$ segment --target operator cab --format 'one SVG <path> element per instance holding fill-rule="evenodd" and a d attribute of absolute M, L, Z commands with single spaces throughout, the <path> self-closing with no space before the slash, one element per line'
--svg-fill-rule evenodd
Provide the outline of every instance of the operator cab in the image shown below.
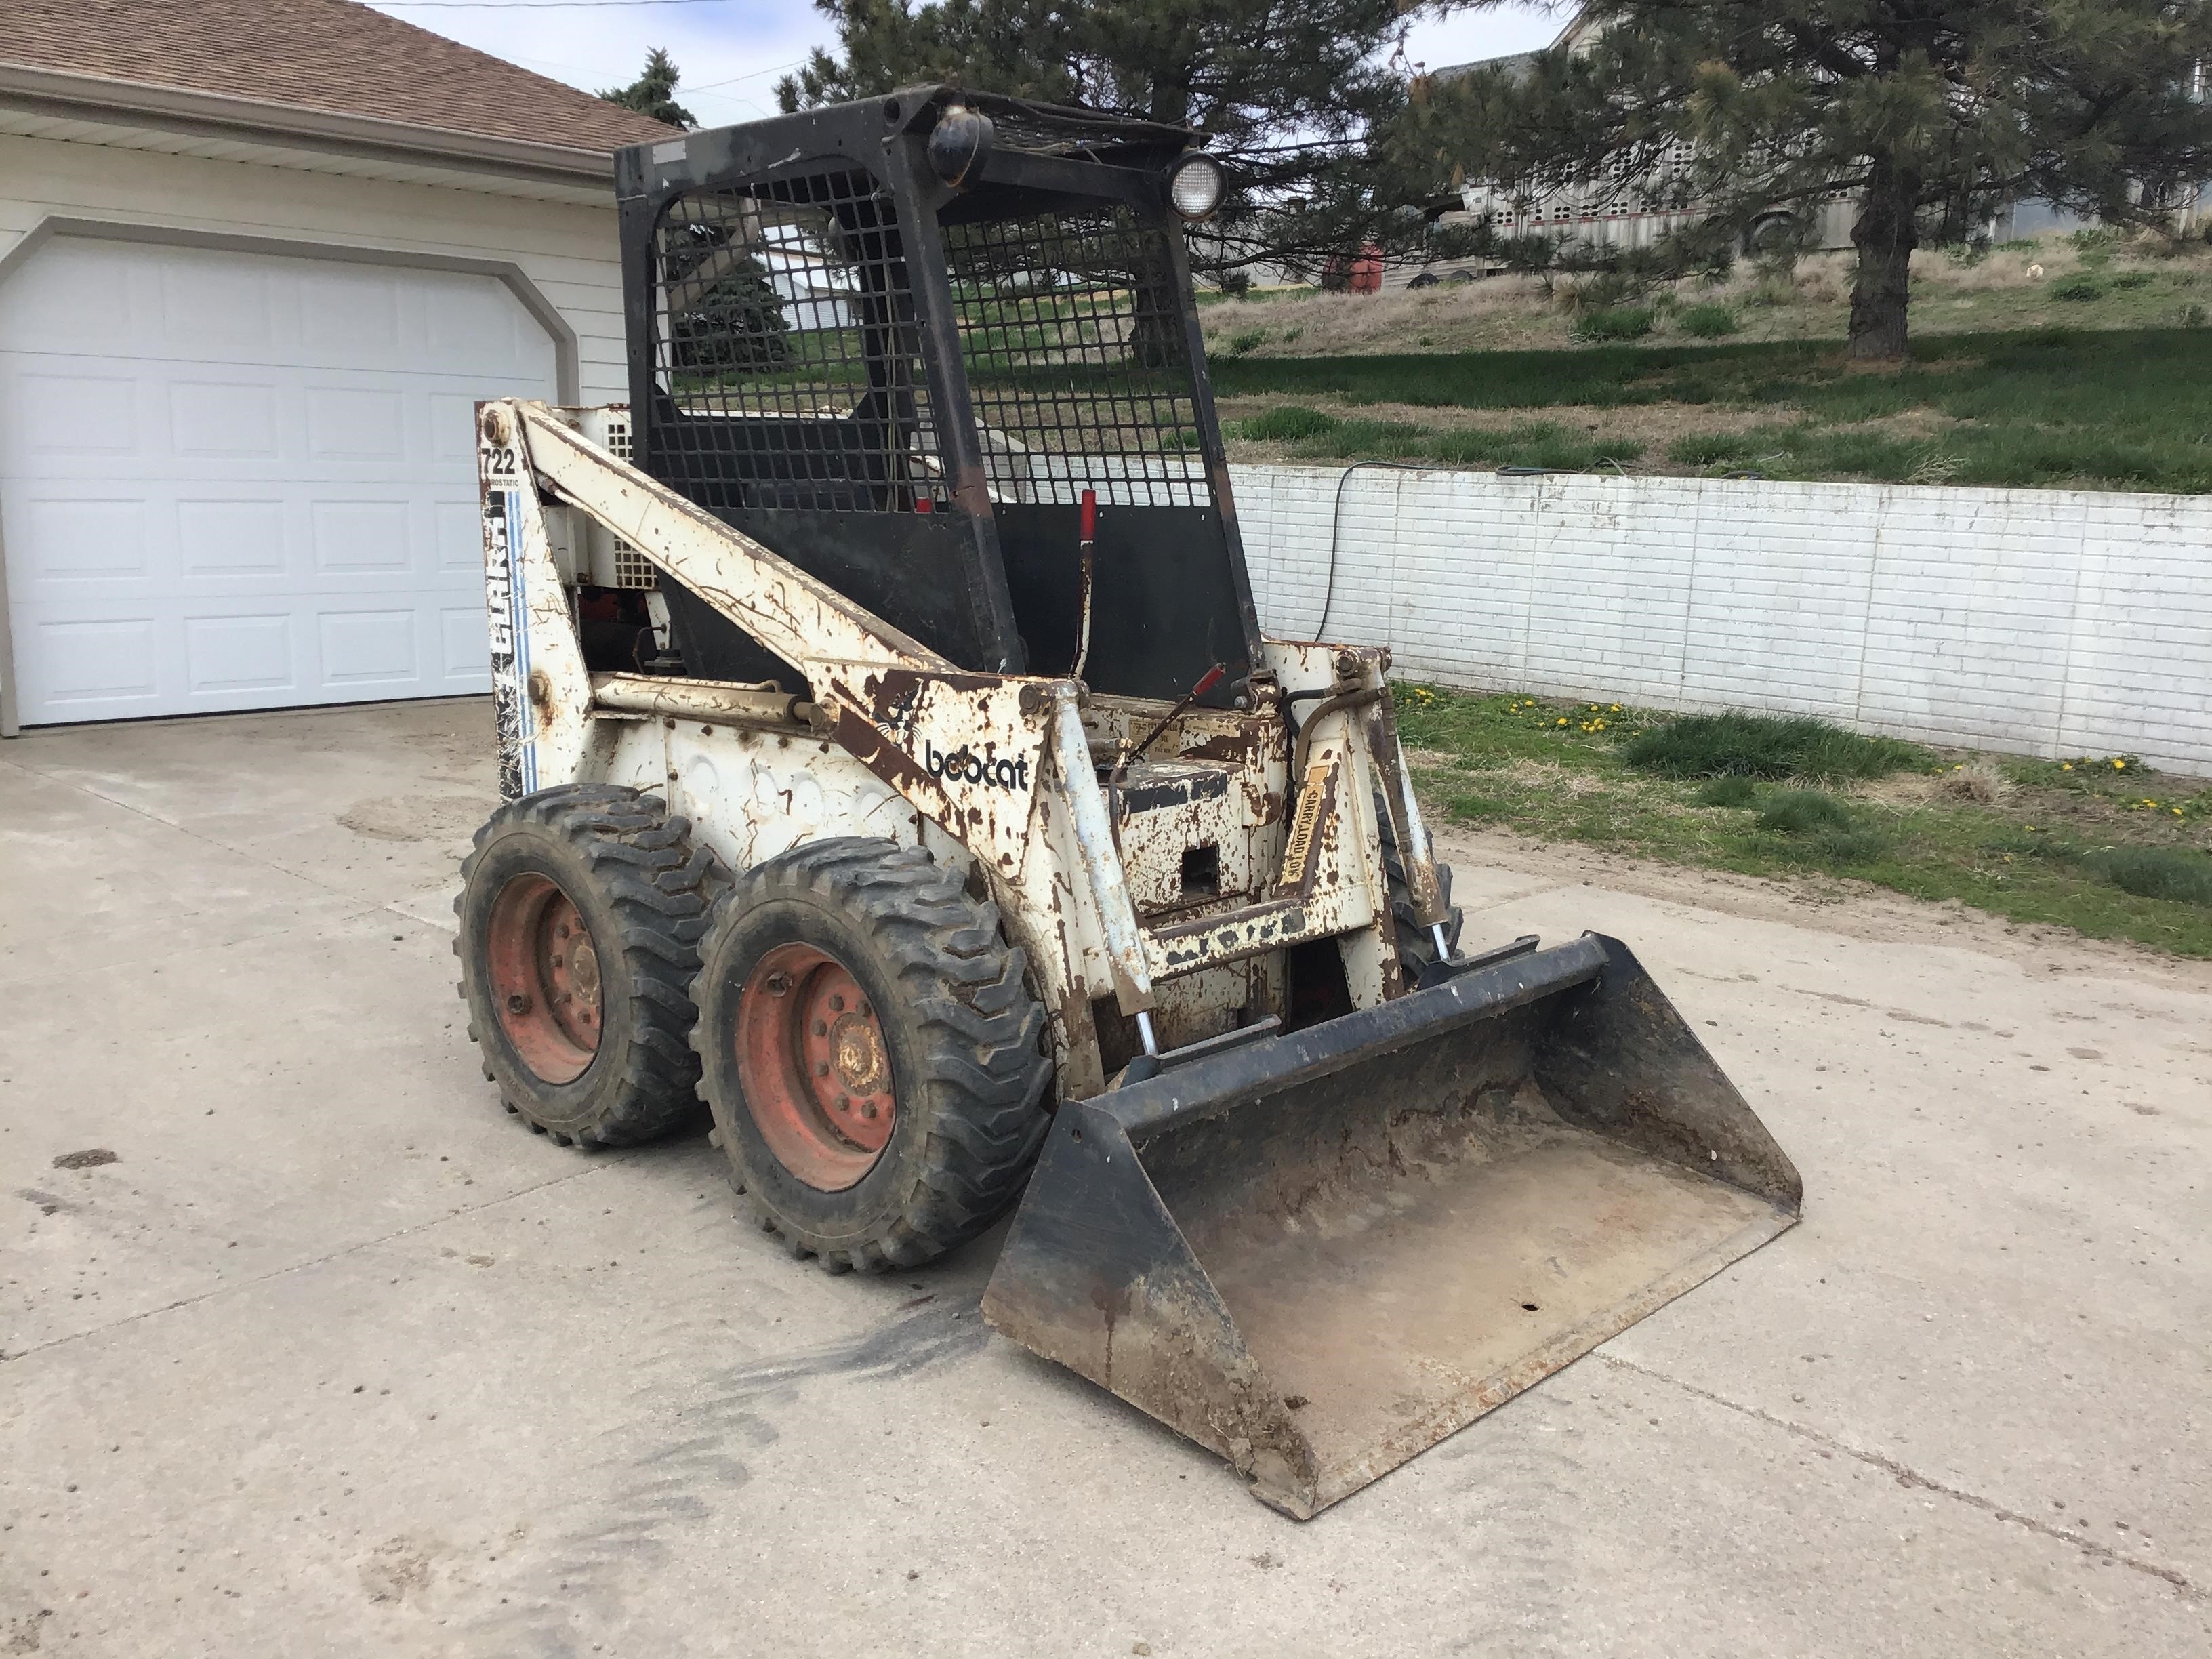
<path fill-rule="evenodd" d="M 1068 673 L 1081 628 L 1080 503 L 1086 490 L 1097 501 L 1092 618 L 1084 678 L 1097 693 L 1173 702 L 1221 664 L 1227 670 L 1201 704 L 1248 707 L 1260 641 L 1193 300 L 1183 231 L 1218 203 L 1222 176 L 1188 130 L 934 86 L 631 148 L 617 155 L 635 462 L 647 472 L 962 666 L 994 672 Z M 738 681 L 794 675 L 709 607 L 661 577 L 676 647 L 690 675 Z"/>

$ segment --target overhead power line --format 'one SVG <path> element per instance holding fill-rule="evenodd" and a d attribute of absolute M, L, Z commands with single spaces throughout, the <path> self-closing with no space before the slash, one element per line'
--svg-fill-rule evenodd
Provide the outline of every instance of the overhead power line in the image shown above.
<path fill-rule="evenodd" d="M 739 82 L 801 67 L 809 60 L 802 59 L 734 76 L 720 81 L 695 86 L 679 82 L 678 90 L 685 96 L 736 84 Z"/>

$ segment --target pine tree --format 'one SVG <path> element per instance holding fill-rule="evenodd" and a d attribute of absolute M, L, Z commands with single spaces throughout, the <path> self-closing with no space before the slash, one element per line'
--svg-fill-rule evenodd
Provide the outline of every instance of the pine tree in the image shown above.
<path fill-rule="evenodd" d="M 662 242 L 663 269 L 669 304 L 669 340 L 673 362 L 680 368 L 708 374 L 770 372 L 790 365 L 795 356 L 783 299 L 761 261 L 741 241 L 733 240 L 726 224 L 693 223 L 671 226 Z"/>
<path fill-rule="evenodd" d="M 778 88 L 786 111 L 935 82 L 1204 129 L 1231 184 L 1230 203 L 1193 252 L 1200 267 L 1226 272 L 1265 260 L 1313 264 L 1371 242 L 1417 239 L 1419 216 L 1396 213 L 1382 193 L 1370 140 L 1403 109 L 1407 72 L 1400 52 L 1409 21 L 1429 0 L 815 0 L 839 33 L 838 53 L 817 50 L 808 65 Z"/>
<path fill-rule="evenodd" d="M 2212 9 L 2197 0 L 1593 0 L 1575 35 L 1519 67 L 1503 65 L 1414 90 L 1401 152 L 1431 179 L 1449 172 L 1504 181 L 1537 194 L 1611 179 L 1647 181 L 1654 206 L 1698 206 L 1709 227 L 1740 230 L 1779 209 L 1808 218 L 1822 199 L 1842 192 L 1854 199 L 1856 264 L 1849 330 L 1850 356 L 1873 361 L 1902 356 L 1907 340 L 1909 256 L 1927 233 L 1957 232 L 2008 198 L 2038 198 L 2119 224 L 2154 222 L 2212 169 L 2212 108 L 2203 98 L 2203 67 L 2212 54 Z M 1693 161 L 1678 173 L 1662 167 L 1671 147 L 1694 144 Z"/>
<path fill-rule="evenodd" d="M 604 89 L 597 96 L 672 125 L 689 129 L 698 125 L 690 112 L 675 101 L 674 94 L 681 73 L 665 50 L 656 47 L 650 52 L 641 76 L 627 88 Z"/>

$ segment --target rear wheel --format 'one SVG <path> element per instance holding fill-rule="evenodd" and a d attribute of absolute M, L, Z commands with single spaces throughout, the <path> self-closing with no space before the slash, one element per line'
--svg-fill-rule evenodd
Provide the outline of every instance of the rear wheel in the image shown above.
<path fill-rule="evenodd" d="M 1404 984 L 1409 990 L 1416 986 L 1422 970 L 1438 959 L 1431 931 L 1418 923 L 1405 866 L 1385 803 L 1378 794 L 1375 803 L 1389 895 L 1395 922 L 1395 942 Z M 1443 932 L 1453 954 L 1456 956 L 1464 918 L 1462 910 L 1451 903 L 1453 873 L 1450 866 L 1438 861 L 1435 866 L 1440 890 L 1447 913 Z"/>
<path fill-rule="evenodd" d="M 872 838 L 836 838 L 812 843 L 745 872 L 719 905 L 702 951 L 693 1042 L 702 1062 L 700 1091 L 711 1106 L 733 1182 L 765 1227 L 834 1270 L 878 1270 L 923 1263 L 987 1229 L 1017 1198 L 1049 1121 L 1040 1101 L 1051 1069 L 1041 1049 L 1044 1010 L 1025 985 L 1026 953 L 1004 941 L 996 906 L 974 898 L 926 853 Z"/>
<path fill-rule="evenodd" d="M 690 847 L 687 819 L 668 814 L 660 799 L 617 786 L 573 785 L 541 792 L 501 807 L 476 837 L 455 904 L 459 927 L 455 942 L 471 1036 L 508 1110 L 561 1142 L 589 1146 L 637 1144 L 665 1132 L 696 1111 L 696 1060 L 687 1042 L 692 1014 L 688 989 L 706 919 L 707 891 L 720 869 L 707 849 Z"/>

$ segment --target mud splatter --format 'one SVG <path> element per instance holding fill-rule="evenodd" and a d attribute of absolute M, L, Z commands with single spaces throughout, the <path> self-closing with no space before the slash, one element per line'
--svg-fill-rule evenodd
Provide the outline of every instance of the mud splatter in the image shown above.
<path fill-rule="evenodd" d="M 401 1534 L 386 1540 L 373 1550 L 359 1569 L 360 1583 L 371 1601 L 381 1604 L 398 1604 L 428 1589 L 433 1579 L 433 1563 L 441 1547 L 436 1540 Z"/>
<path fill-rule="evenodd" d="M 491 811 L 492 803 L 476 796 L 427 796 L 410 795 L 368 799 L 356 803 L 335 818 L 339 826 L 374 839 L 399 842 L 447 842 L 471 836 Z"/>

